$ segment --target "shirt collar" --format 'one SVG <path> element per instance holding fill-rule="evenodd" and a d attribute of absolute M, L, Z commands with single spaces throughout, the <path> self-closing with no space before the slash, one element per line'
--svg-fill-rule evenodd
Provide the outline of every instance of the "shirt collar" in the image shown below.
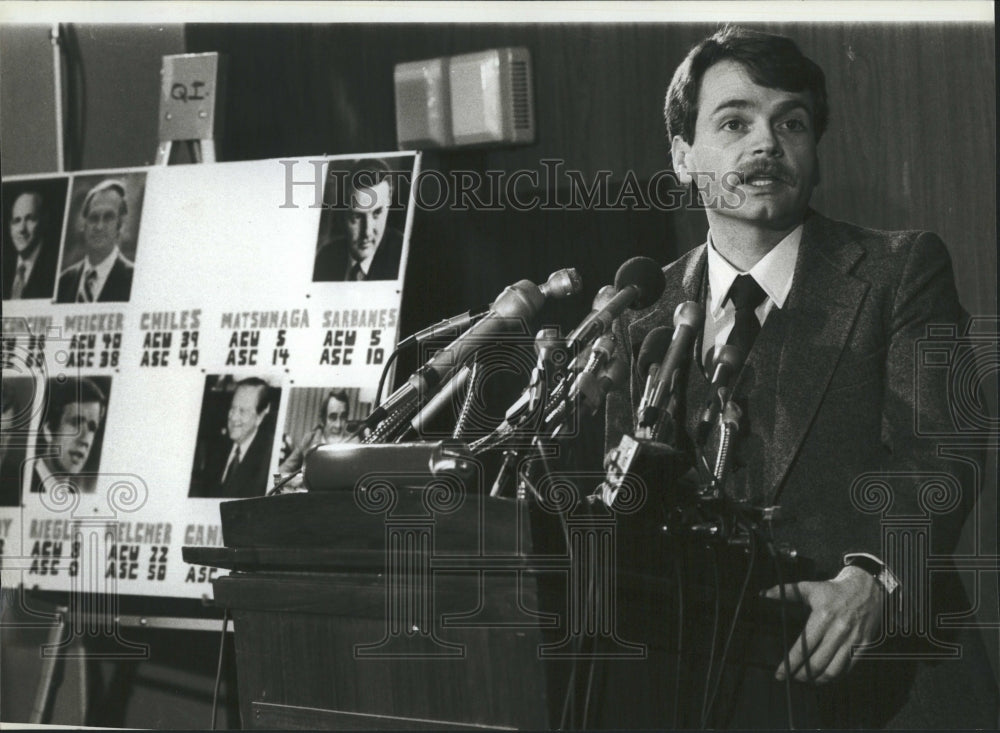
<path fill-rule="evenodd" d="M 351 258 L 348 268 L 348 275 L 353 269 L 355 265 L 359 266 L 362 273 L 367 278 L 374 256 L 374 251 L 372 255 L 361 260 L 355 260 Z"/>
<path fill-rule="evenodd" d="M 38 257 L 44 243 L 39 243 L 27 257 L 22 257 L 19 253 L 17 259 L 17 266 L 24 265 L 29 272 L 31 270 Z"/>
<path fill-rule="evenodd" d="M 256 429 L 243 440 L 236 444 L 234 444 L 234 448 L 230 451 L 235 450 L 236 445 L 238 445 L 240 450 L 240 462 L 244 459 L 251 444 L 256 436 L 259 428 Z"/>
<path fill-rule="evenodd" d="M 749 272 L 778 308 L 782 308 L 790 290 L 794 273 L 795 264 L 802 237 L 803 227 L 801 223 L 784 238 L 753 266 Z M 709 283 L 711 299 L 709 304 L 710 310 L 717 318 L 724 309 L 724 301 L 736 277 L 742 273 L 726 260 L 715 248 L 709 232 L 707 262 Z"/>
<path fill-rule="evenodd" d="M 96 271 L 98 276 L 101 280 L 105 279 L 109 274 L 117 259 L 119 252 L 119 247 L 116 246 L 103 260 L 96 265 L 92 265 L 89 259 L 84 259 L 84 273 L 88 272 L 92 270 Z"/>

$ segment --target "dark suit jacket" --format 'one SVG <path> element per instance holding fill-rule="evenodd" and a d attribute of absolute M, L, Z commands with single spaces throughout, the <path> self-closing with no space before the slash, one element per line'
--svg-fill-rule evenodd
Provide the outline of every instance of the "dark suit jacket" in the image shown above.
<path fill-rule="evenodd" d="M 96 302 L 128 302 L 130 295 L 134 267 L 133 263 L 119 253 L 101 291 L 96 298 Z M 76 302 L 76 297 L 85 267 L 85 259 L 63 270 L 59 277 L 57 296 L 57 303 L 71 303 Z"/>
<path fill-rule="evenodd" d="M 347 236 L 338 236 L 320 248 L 315 259 L 313 281 L 344 281 L 350 262 Z M 372 260 L 366 281 L 379 280 L 394 280 L 398 278 L 403 241 L 402 234 L 397 230 L 388 227 Z"/>
<path fill-rule="evenodd" d="M 25 448 L 8 448 L 6 453 L 0 460 L 0 506 L 20 506 L 22 484 L 22 467 L 26 454 Z"/>
<path fill-rule="evenodd" d="M 222 480 L 232 447 L 232 441 L 225 441 L 209 460 L 205 472 L 205 480 L 193 488 L 190 496 L 195 497 L 220 498 L 242 498 L 262 496 L 267 492 L 268 484 L 270 455 L 274 433 L 273 429 L 266 420 L 260 427 L 249 447 L 239 463 L 229 474 L 224 483 Z"/>
<path fill-rule="evenodd" d="M 787 542 L 816 563 L 818 578 L 832 578 L 840 569 L 844 552 L 868 552 L 884 559 L 903 582 L 904 592 L 927 591 L 929 576 L 901 562 L 894 566 L 892 552 L 883 545 L 883 529 L 890 514 L 930 522 L 930 553 L 941 556 L 949 555 L 982 479 L 961 462 L 938 457 L 936 440 L 918 437 L 914 418 L 918 407 L 924 424 L 946 425 L 952 420 L 948 386 L 938 370 L 917 368 L 917 344 L 930 324 L 942 324 L 960 335 L 967 317 L 959 304 L 948 252 L 939 238 L 927 232 L 879 232 L 833 221 L 811 211 L 806 219 L 792 287 L 784 308 L 771 310 L 734 386 L 737 401 L 745 408 L 737 479 L 759 503 L 779 503 L 790 519 L 775 526 L 776 539 Z M 675 306 L 686 299 L 705 303 L 706 246 L 702 244 L 665 269 L 666 288 L 659 302 L 647 310 L 626 314 L 615 326 L 624 353 L 634 353 L 652 327 L 671 324 Z M 996 691 L 982 688 L 991 675 L 977 679 L 967 664 L 927 665 L 931 675 L 970 702 L 961 712 L 983 711 L 982 697 L 996 699 Z M 634 373 L 630 393 L 612 393 L 607 404 L 607 444 L 615 446 L 623 433 L 634 433 L 634 411 L 643 387 Z M 960 585 L 934 576 L 933 612 L 969 610 Z M 687 427 L 690 432 L 708 387 L 698 365 L 692 365 L 687 382 Z M 941 701 L 933 696 L 916 702 L 927 707 L 895 719 L 899 724 L 922 725 L 940 721 Z M 880 695 L 883 717 L 898 714 L 908 689 L 913 669 L 896 696 Z M 964 640 L 966 658 L 973 654 L 977 637 Z M 933 476 L 947 477 L 936 491 Z M 972 726 L 983 718 L 960 718 Z"/>
<path fill-rule="evenodd" d="M 22 292 L 21 299 L 27 299 L 40 298 L 51 299 L 53 294 L 58 255 L 58 246 L 43 242 L 29 279 Z M 4 258 L 4 266 L 2 290 L 2 296 L 3 300 L 10 299 L 16 272 L 17 259 L 16 255 L 12 257 L 8 256 Z"/>

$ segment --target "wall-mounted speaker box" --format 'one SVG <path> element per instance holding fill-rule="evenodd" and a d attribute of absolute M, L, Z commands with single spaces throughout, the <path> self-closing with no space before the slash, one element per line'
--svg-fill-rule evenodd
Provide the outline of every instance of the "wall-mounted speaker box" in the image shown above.
<path fill-rule="evenodd" d="M 520 144 L 532 143 L 536 135 L 530 53 L 525 48 L 513 47 L 400 64 L 395 67 L 395 84 L 397 139 L 400 149 Z"/>
<path fill-rule="evenodd" d="M 448 147 L 452 145 L 450 99 L 448 82 L 447 59 L 443 57 L 421 61 L 397 64 L 394 71 L 396 128 L 399 150 Z"/>

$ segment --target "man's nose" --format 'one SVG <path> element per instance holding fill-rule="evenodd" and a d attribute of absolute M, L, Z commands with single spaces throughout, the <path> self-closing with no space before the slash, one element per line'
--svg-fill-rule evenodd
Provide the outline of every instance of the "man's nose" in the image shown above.
<path fill-rule="evenodd" d="M 755 127 L 752 141 L 752 150 L 755 155 L 779 156 L 783 154 L 780 138 L 776 135 L 774 130 L 770 124 L 762 124 Z"/>

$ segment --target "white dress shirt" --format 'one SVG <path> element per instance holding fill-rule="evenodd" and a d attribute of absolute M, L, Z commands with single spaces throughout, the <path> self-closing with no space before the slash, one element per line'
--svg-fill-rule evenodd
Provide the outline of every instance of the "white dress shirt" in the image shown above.
<path fill-rule="evenodd" d="M 118 257 L 120 249 L 116 246 L 114 249 L 106 258 L 96 265 L 92 265 L 88 259 L 84 259 L 84 266 L 82 276 L 79 283 L 77 296 L 86 300 L 86 296 L 85 285 L 88 272 L 95 271 L 97 276 L 94 282 L 93 294 L 95 303 L 96 302 Z"/>
<path fill-rule="evenodd" d="M 764 256 L 746 273 L 739 271 L 716 250 L 709 232 L 707 252 L 708 290 L 702 354 L 703 362 L 707 361 L 709 350 L 721 348 L 726 342 L 735 323 L 735 306 L 727 297 L 734 280 L 740 274 L 750 274 L 768 295 L 755 312 L 762 326 L 773 307 L 782 308 L 791 288 L 797 256 L 801 241 L 803 226 L 799 225 Z"/>

